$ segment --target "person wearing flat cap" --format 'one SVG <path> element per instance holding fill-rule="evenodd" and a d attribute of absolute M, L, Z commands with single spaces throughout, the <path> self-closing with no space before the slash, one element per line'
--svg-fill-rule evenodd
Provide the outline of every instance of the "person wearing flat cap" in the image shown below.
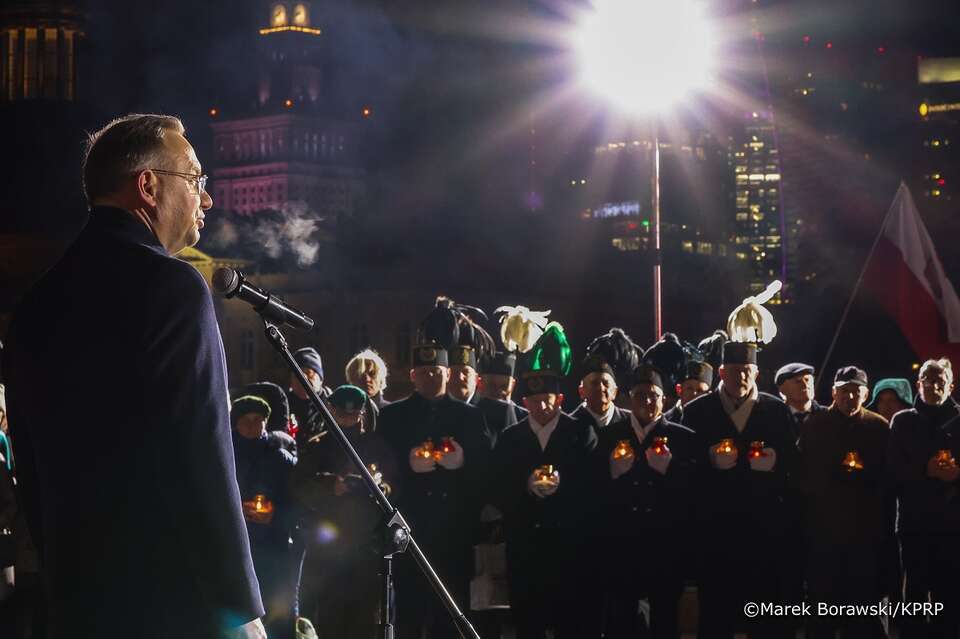
<path fill-rule="evenodd" d="M 735 632 L 746 630 L 749 636 L 789 637 L 793 621 L 780 617 L 760 616 L 750 620 L 743 614 L 744 604 L 755 600 L 790 604 L 800 600 L 799 574 L 790 557 L 794 547 L 783 539 L 790 536 L 793 507 L 788 481 L 796 464 L 796 443 L 790 411 L 780 399 L 758 391 L 756 381 L 758 373 L 756 344 L 728 341 L 719 371 L 720 381 L 718 388 L 697 398 L 684 407 L 683 424 L 697 434 L 698 474 L 698 517 L 701 528 L 710 533 L 702 538 L 699 562 L 700 638 L 731 638 Z"/>
<path fill-rule="evenodd" d="M 419 543 L 457 602 L 465 602 L 472 573 L 472 534 L 480 513 L 493 440 L 482 413 L 474 407 L 451 398 L 447 392 L 450 375 L 448 351 L 437 343 L 422 343 L 413 347 L 411 377 L 415 393 L 382 409 L 378 423 L 378 431 L 401 462 L 400 480 L 405 489 L 397 503 L 415 531 Z M 430 639 L 459 636 L 455 627 L 413 562 L 400 562 L 397 567 L 397 606 L 399 638 L 420 637 L 425 628 Z"/>
<path fill-rule="evenodd" d="M 321 432 L 323 428 L 321 413 L 314 407 L 307 392 L 291 372 L 289 387 L 287 391 L 290 412 L 294 417 L 297 423 L 296 442 L 301 447 L 307 440 Z M 293 353 L 294 359 L 303 371 L 311 388 L 323 399 L 330 395 L 330 389 L 324 386 L 324 372 L 321 357 L 314 347 L 305 347 L 297 350 Z"/>
<path fill-rule="evenodd" d="M 336 439 L 328 430 L 306 444 L 294 473 L 293 488 L 295 500 L 301 511 L 301 522 L 307 547 L 302 567 L 299 591 L 299 615 L 308 619 L 328 637 L 371 637 L 376 635 L 380 558 L 370 551 L 382 513 L 370 495 L 357 470 Z M 344 385 L 335 389 L 327 400 L 333 416 L 384 492 L 393 500 L 400 495 L 400 470 L 395 455 L 378 433 L 368 430 L 365 422 L 368 403 L 372 402 L 365 390 L 353 385 Z"/>
<path fill-rule="evenodd" d="M 250 394 L 237 397 L 232 401 L 230 418 L 233 429 L 233 444 L 238 485 L 255 568 L 267 613 L 264 622 L 270 636 L 290 637 L 293 621 L 295 582 L 295 556 L 289 540 L 295 529 L 295 517 L 289 486 L 296 460 L 295 454 L 290 452 L 294 444 L 290 435 L 282 431 L 268 431 L 266 426 L 273 410 L 265 397 Z"/>
<path fill-rule="evenodd" d="M 957 577 L 960 572 L 960 500 L 958 494 L 960 447 L 960 404 L 952 397 L 955 387 L 954 368 L 948 358 L 926 360 L 920 367 L 917 383 L 918 396 L 912 408 L 895 414 L 891 427 L 889 447 L 890 472 L 898 503 L 897 534 L 900 544 L 903 572 L 903 601 L 908 602 L 920 601 L 945 604 L 938 615 L 901 618 L 901 637 L 955 637 L 960 620 L 960 581 Z"/>
<path fill-rule="evenodd" d="M 498 470 L 494 480 L 495 502 L 503 514 L 511 614 L 518 639 L 543 639 L 550 628 L 558 639 L 584 637 L 578 630 L 577 572 L 578 564 L 576 554 L 582 545 L 584 500 L 588 497 L 591 454 L 598 443 L 593 428 L 562 412 L 561 379 L 570 371 L 569 348 L 559 324 L 550 323 L 533 349 L 524 355 L 524 370 L 520 378 L 520 394 L 529 413 L 523 420 L 505 429 L 498 438 L 494 452 L 494 467 Z"/>
<path fill-rule="evenodd" d="M 683 407 L 691 401 L 710 391 L 713 383 L 714 369 L 708 362 L 691 361 L 686 363 L 684 377 L 677 382 L 674 389 L 678 398 L 676 404 L 664 413 L 665 420 L 679 424 L 683 418 Z"/>
<path fill-rule="evenodd" d="M 814 377 L 815 370 L 813 366 L 802 363 L 789 363 L 777 370 L 774 381 L 781 397 L 789 408 L 795 424 L 795 434 L 799 436 L 800 428 L 809 416 L 815 413 L 825 411 L 826 407 L 818 403 L 815 398 Z"/>
<path fill-rule="evenodd" d="M 900 411 L 910 409 L 914 404 L 914 397 L 910 381 L 904 378 L 885 378 L 878 381 L 873 388 L 871 398 L 866 407 L 879 414 L 889 422 L 892 422 L 893 416 Z"/>
<path fill-rule="evenodd" d="M 614 424 L 600 432 L 595 458 L 595 469 L 601 502 L 601 525 L 607 532 L 600 547 L 599 562 L 605 569 L 598 584 L 606 593 L 608 614 L 604 637 L 626 639 L 642 635 L 637 614 L 638 600 L 646 598 L 650 603 L 649 637 L 679 639 L 679 604 L 685 577 L 689 575 L 690 538 L 697 456 L 695 434 L 690 429 L 666 419 L 662 412 L 665 394 L 662 376 L 656 368 L 644 363 L 633 372 L 629 390 L 631 412 L 627 423 Z"/>
<path fill-rule="evenodd" d="M 867 373 L 855 366 L 845 366 L 836 371 L 832 391 L 833 401 L 828 409 L 811 415 L 802 425 L 799 443 L 800 455 L 797 484 L 801 493 L 807 591 L 811 604 L 873 604 L 889 594 L 896 598 L 899 566 L 894 532 L 895 504 L 888 480 L 887 452 L 889 429 L 885 419 L 862 406 L 868 395 Z M 815 615 L 809 619 L 807 636 L 812 639 L 833 638 L 838 630 L 845 637 L 885 637 L 879 616 L 837 616 Z"/>

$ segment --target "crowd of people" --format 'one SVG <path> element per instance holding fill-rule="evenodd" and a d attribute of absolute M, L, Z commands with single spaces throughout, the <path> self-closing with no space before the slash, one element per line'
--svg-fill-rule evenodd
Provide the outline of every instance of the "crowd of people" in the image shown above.
<path fill-rule="evenodd" d="M 785 362 L 775 373 L 776 396 L 758 390 L 760 346 L 774 332 L 761 311 L 748 309 L 767 324 L 749 327 L 735 321 L 695 346 L 668 334 L 645 350 L 613 328 L 575 358 L 560 324 L 524 307 L 501 307 L 499 345 L 482 326 L 484 314 L 441 297 L 421 325 L 411 356 L 412 395 L 386 402 L 387 366 L 370 348 L 345 364 L 346 385 L 327 389 L 321 355 L 310 346 L 293 354 L 310 388 L 291 377 L 285 387 L 265 381 L 230 390 L 213 303 L 205 281 L 175 253 L 196 243 L 211 201 L 200 164 L 177 118 L 130 114 L 92 134 L 83 171 L 92 216 L 78 241 L 17 307 L 2 363 L 8 405 L 0 405 L 0 543 L 2 636 L 42 638 L 356 638 L 382 636 L 381 513 L 309 395 L 320 396 L 384 493 L 399 506 L 429 561 L 483 636 L 528 639 L 680 637 L 684 593 L 696 592 L 698 638 L 784 639 L 804 630 L 809 638 L 887 636 L 889 610 L 845 608 L 887 602 L 937 605 L 897 609 L 899 638 L 960 637 L 960 501 L 960 422 L 951 361 L 925 360 L 915 380 L 887 379 L 871 384 L 865 371 L 851 364 L 833 370 L 830 405 L 816 403 L 812 365 Z M 459 633 L 413 561 L 401 555 L 395 566 L 395 626 L 400 639 L 447 639 Z"/>

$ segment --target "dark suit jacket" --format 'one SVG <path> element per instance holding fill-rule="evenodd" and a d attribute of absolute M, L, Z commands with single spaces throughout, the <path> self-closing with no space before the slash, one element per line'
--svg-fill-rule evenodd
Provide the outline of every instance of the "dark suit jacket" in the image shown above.
<path fill-rule="evenodd" d="M 97 207 L 84 231 L 58 264 L 29 293 L 14 314 L 4 364 L 22 500 L 42 559 L 48 590 L 50 637 L 212 637 L 223 624 L 239 625 L 264 614 L 240 503 L 230 428 L 224 354 L 211 296 L 202 275 L 186 263 L 168 256 L 152 232 L 126 211 Z"/>
<path fill-rule="evenodd" d="M 617 406 L 614 407 L 614 411 L 610 423 L 606 426 L 601 426 L 587 409 L 585 405 L 581 403 L 570 415 L 574 419 L 592 427 L 598 436 L 605 429 L 619 423 L 623 423 L 630 424 L 630 412 Z"/>

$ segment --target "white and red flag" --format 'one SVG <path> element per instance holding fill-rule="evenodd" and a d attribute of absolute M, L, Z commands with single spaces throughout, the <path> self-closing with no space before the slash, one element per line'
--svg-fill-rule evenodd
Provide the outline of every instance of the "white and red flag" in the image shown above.
<path fill-rule="evenodd" d="M 885 310 L 894 318 L 916 355 L 922 359 L 941 356 L 948 357 L 960 368 L 960 301 L 952 284 L 947 277 L 928 232 L 906 185 L 901 183 L 884 223 L 882 231 L 866 267 L 865 281 Z"/>

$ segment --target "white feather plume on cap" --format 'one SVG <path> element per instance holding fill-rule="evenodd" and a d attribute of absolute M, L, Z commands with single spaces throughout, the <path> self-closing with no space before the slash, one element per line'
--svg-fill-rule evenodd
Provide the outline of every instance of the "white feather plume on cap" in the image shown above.
<path fill-rule="evenodd" d="M 769 344 L 777 335 L 777 327 L 772 315 L 763 305 L 775 296 L 782 288 L 781 280 L 774 280 L 760 295 L 747 297 L 729 316 L 727 322 L 727 331 L 732 342 Z"/>
<path fill-rule="evenodd" d="M 542 335 L 549 321 L 550 310 L 544 311 L 533 311 L 523 306 L 501 306 L 495 310 L 495 314 L 503 314 L 500 318 L 500 329 L 501 339 L 507 352 L 516 351 L 524 353 L 530 350 Z"/>

